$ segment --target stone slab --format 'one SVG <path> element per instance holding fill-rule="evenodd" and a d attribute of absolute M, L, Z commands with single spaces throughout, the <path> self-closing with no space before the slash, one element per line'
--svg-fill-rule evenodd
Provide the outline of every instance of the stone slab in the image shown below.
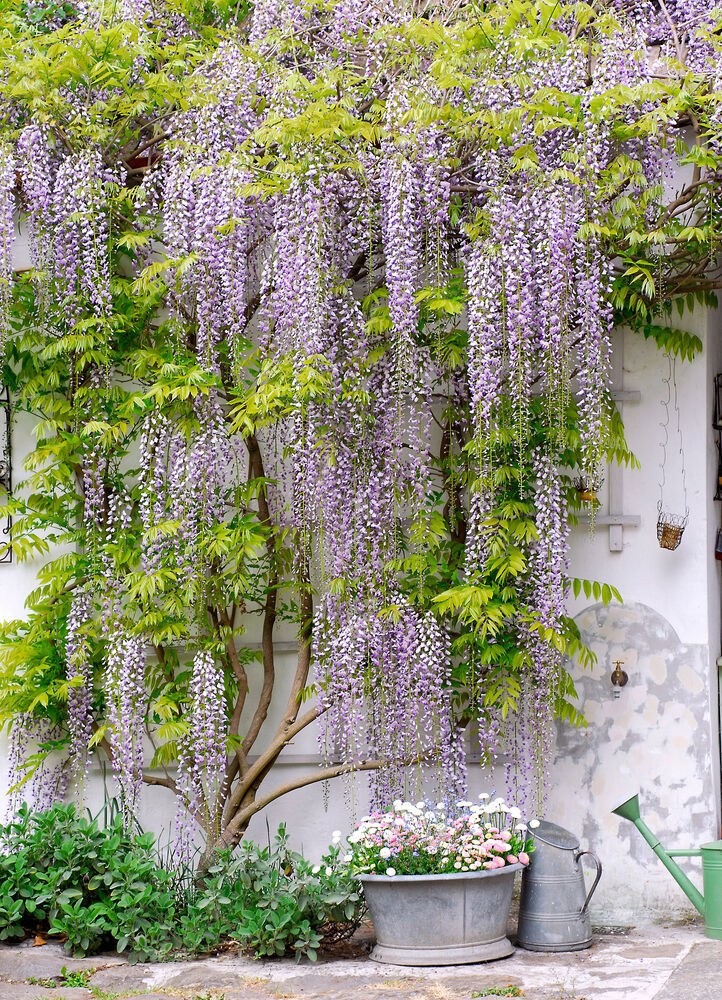
<path fill-rule="evenodd" d="M 705 940 L 694 945 L 680 964 L 673 972 L 664 986 L 655 996 L 654 1000 L 720 1000 L 722 996 L 722 941 Z"/>
<path fill-rule="evenodd" d="M 107 965 L 122 965 L 126 963 L 125 959 L 116 955 L 107 955 L 78 959 L 71 957 L 59 943 L 52 942 L 36 947 L 26 943 L 14 946 L 8 945 L 0 945 L 0 980 L 25 981 L 30 977 L 47 978 L 59 975 L 64 966 L 69 971 L 92 969 Z"/>
<path fill-rule="evenodd" d="M 92 1000 L 93 995 L 89 989 L 60 987 L 50 989 L 38 985 L 19 983 L 0 982 L 0 1000 Z"/>
<path fill-rule="evenodd" d="M 145 991 L 150 985 L 151 967 L 144 965 L 130 965 L 126 963 L 109 964 L 95 973 L 91 979 L 92 986 L 105 992 L 117 992 L 141 990 Z M 98 956 L 98 965 L 105 964 L 100 962 L 102 956 Z"/>

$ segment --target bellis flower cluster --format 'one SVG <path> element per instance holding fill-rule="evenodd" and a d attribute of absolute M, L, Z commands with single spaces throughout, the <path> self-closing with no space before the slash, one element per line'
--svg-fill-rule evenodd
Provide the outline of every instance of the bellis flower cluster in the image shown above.
<path fill-rule="evenodd" d="M 449 806 L 441 802 L 434 805 L 421 801 L 414 804 L 399 799 L 394 801 L 392 809 L 384 812 L 374 812 L 363 818 L 347 839 L 349 847 L 345 860 L 356 874 L 404 875 L 447 874 L 488 871 L 514 865 L 527 866 L 533 846 L 533 835 L 523 822 L 520 810 L 509 806 L 501 799 L 482 795 L 478 804 L 461 800 Z"/>

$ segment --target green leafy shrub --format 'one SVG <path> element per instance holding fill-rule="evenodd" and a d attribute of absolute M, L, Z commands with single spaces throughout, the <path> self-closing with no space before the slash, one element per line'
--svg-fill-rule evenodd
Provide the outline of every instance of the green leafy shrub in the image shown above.
<path fill-rule="evenodd" d="M 245 841 L 232 858 L 222 859 L 208 870 L 206 883 L 189 900 L 188 910 L 183 919 L 183 942 L 193 946 L 190 950 L 203 950 L 209 944 L 200 937 L 205 929 L 223 927 L 222 936 L 226 936 L 260 956 L 279 956 L 292 951 L 300 958 L 305 955 L 315 961 L 319 948 L 351 935 L 358 926 L 365 910 L 358 883 L 342 861 L 340 847 L 330 848 L 319 865 L 314 866 L 300 854 L 289 849 L 286 828 L 281 824 L 273 842 L 265 848 Z"/>
<path fill-rule="evenodd" d="M 363 916 L 363 903 L 357 884 L 340 860 L 340 848 L 331 848 L 317 867 L 289 848 L 285 827 L 280 828 L 273 843 L 264 848 L 246 842 L 236 854 L 219 858 L 198 882 L 163 866 L 153 834 L 125 831 L 120 816 L 112 817 L 104 829 L 96 820 L 80 816 L 74 806 L 54 805 L 49 811 L 32 813 L 24 806 L 14 821 L 0 829 L 0 941 L 21 938 L 31 930 L 66 936 L 66 949 L 79 957 L 111 946 L 135 961 L 166 959 L 174 952 L 209 952 L 230 940 L 260 956 L 279 956 L 289 952 L 315 959 L 320 946 L 351 934 Z"/>
<path fill-rule="evenodd" d="M 118 815 L 102 830 L 97 821 L 80 816 L 73 805 L 56 805 L 46 811 L 33 813 L 23 806 L 14 820 L 0 831 L 0 939 L 22 938 L 28 929 L 43 929 L 54 935 L 67 935 L 66 947 L 76 955 L 88 954 L 114 943 L 119 950 L 138 960 L 170 950 L 177 907 L 175 875 L 159 867 L 153 834 L 126 832 Z"/>

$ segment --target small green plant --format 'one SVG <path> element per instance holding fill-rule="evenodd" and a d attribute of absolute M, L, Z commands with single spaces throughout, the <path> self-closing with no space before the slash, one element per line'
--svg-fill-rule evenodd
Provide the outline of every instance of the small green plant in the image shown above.
<path fill-rule="evenodd" d="M 500 987 L 492 987 L 486 988 L 480 991 L 472 992 L 471 997 L 476 998 L 491 996 L 518 997 L 522 997 L 525 995 L 519 987 L 511 985 Z"/>
<path fill-rule="evenodd" d="M 57 976 L 45 978 L 30 977 L 25 981 L 30 984 L 39 985 L 48 988 L 66 987 L 81 988 L 88 988 L 90 984 L 90 979 L 96 970 L 94 968 L 83 970 L 78 970 L 68 971 L 64 965 Z"/>
<path fill-rule="evenodd" d="M 266 847 L 244 842 L 234 856 L 222 859 L 208 870 L 206 880 L 198 890 L 190 889 L 187 913 L 182 916 L 180 932 L 188 951 L 206 951 L 212 947 L 212 939 L 226 936 L 258 956 L 271 957 L 293 952 L 299 960 L 305 956 L 315 961 L 320 947 L 350 936 L 360 923 L 365 908 L 358 884 L 342 861 L 340 847 L 332 847 L 316 867 L 301 855 L 289 849 L 286 828 L 281 824 L 273 842 Z"/>

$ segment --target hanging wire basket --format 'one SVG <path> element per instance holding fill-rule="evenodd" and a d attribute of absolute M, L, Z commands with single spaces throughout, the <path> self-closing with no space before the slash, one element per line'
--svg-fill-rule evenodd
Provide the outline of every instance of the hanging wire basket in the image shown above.
<path fill-rule="evenodd" d="M 660 498 L 657 504 L 658 515 L 657 522 L 657 539 L 661 548 L 672 551 L 678 548 L 689 519 L 689 508 L 687 502 L 686 471 L 676 377 L 676 364 L 673 355 L 668 354 L 668 376 L 662 380 L 667 388 L 667 398 L 660 401 L 664 412 L 664 418 L 660 425 L 664 435 L 661 443 L 662 457 L 660 464 Z M 664 510 L 664 492 L 666 480 L 665 468 L 670 441 L 669 433 L 670 421 L 670 406 L 673 409 L 679 446 L 679 456 L 681 476 L 681 482 L 685 512 L 682 516 Z"/>
<path fill-rule="evenodd" d="M 687 510 L 684 515 L 676 515 L 662 510 L 661 500 L 658 504 L 657 536 L 660 547 L 669 550 L 675 550 L 680 543 L 689 519 L 689 511 Z"/>
<path fill-rule="evenodd" d="M 592 473 L 583 473 L 577 477 L 572 481 L 573 485 L 579 496 L 580 501 L 584 503 L 593 503 L 596 499 L 596 495 L 604 483 L 604 475 L 599 471 Z"/>

